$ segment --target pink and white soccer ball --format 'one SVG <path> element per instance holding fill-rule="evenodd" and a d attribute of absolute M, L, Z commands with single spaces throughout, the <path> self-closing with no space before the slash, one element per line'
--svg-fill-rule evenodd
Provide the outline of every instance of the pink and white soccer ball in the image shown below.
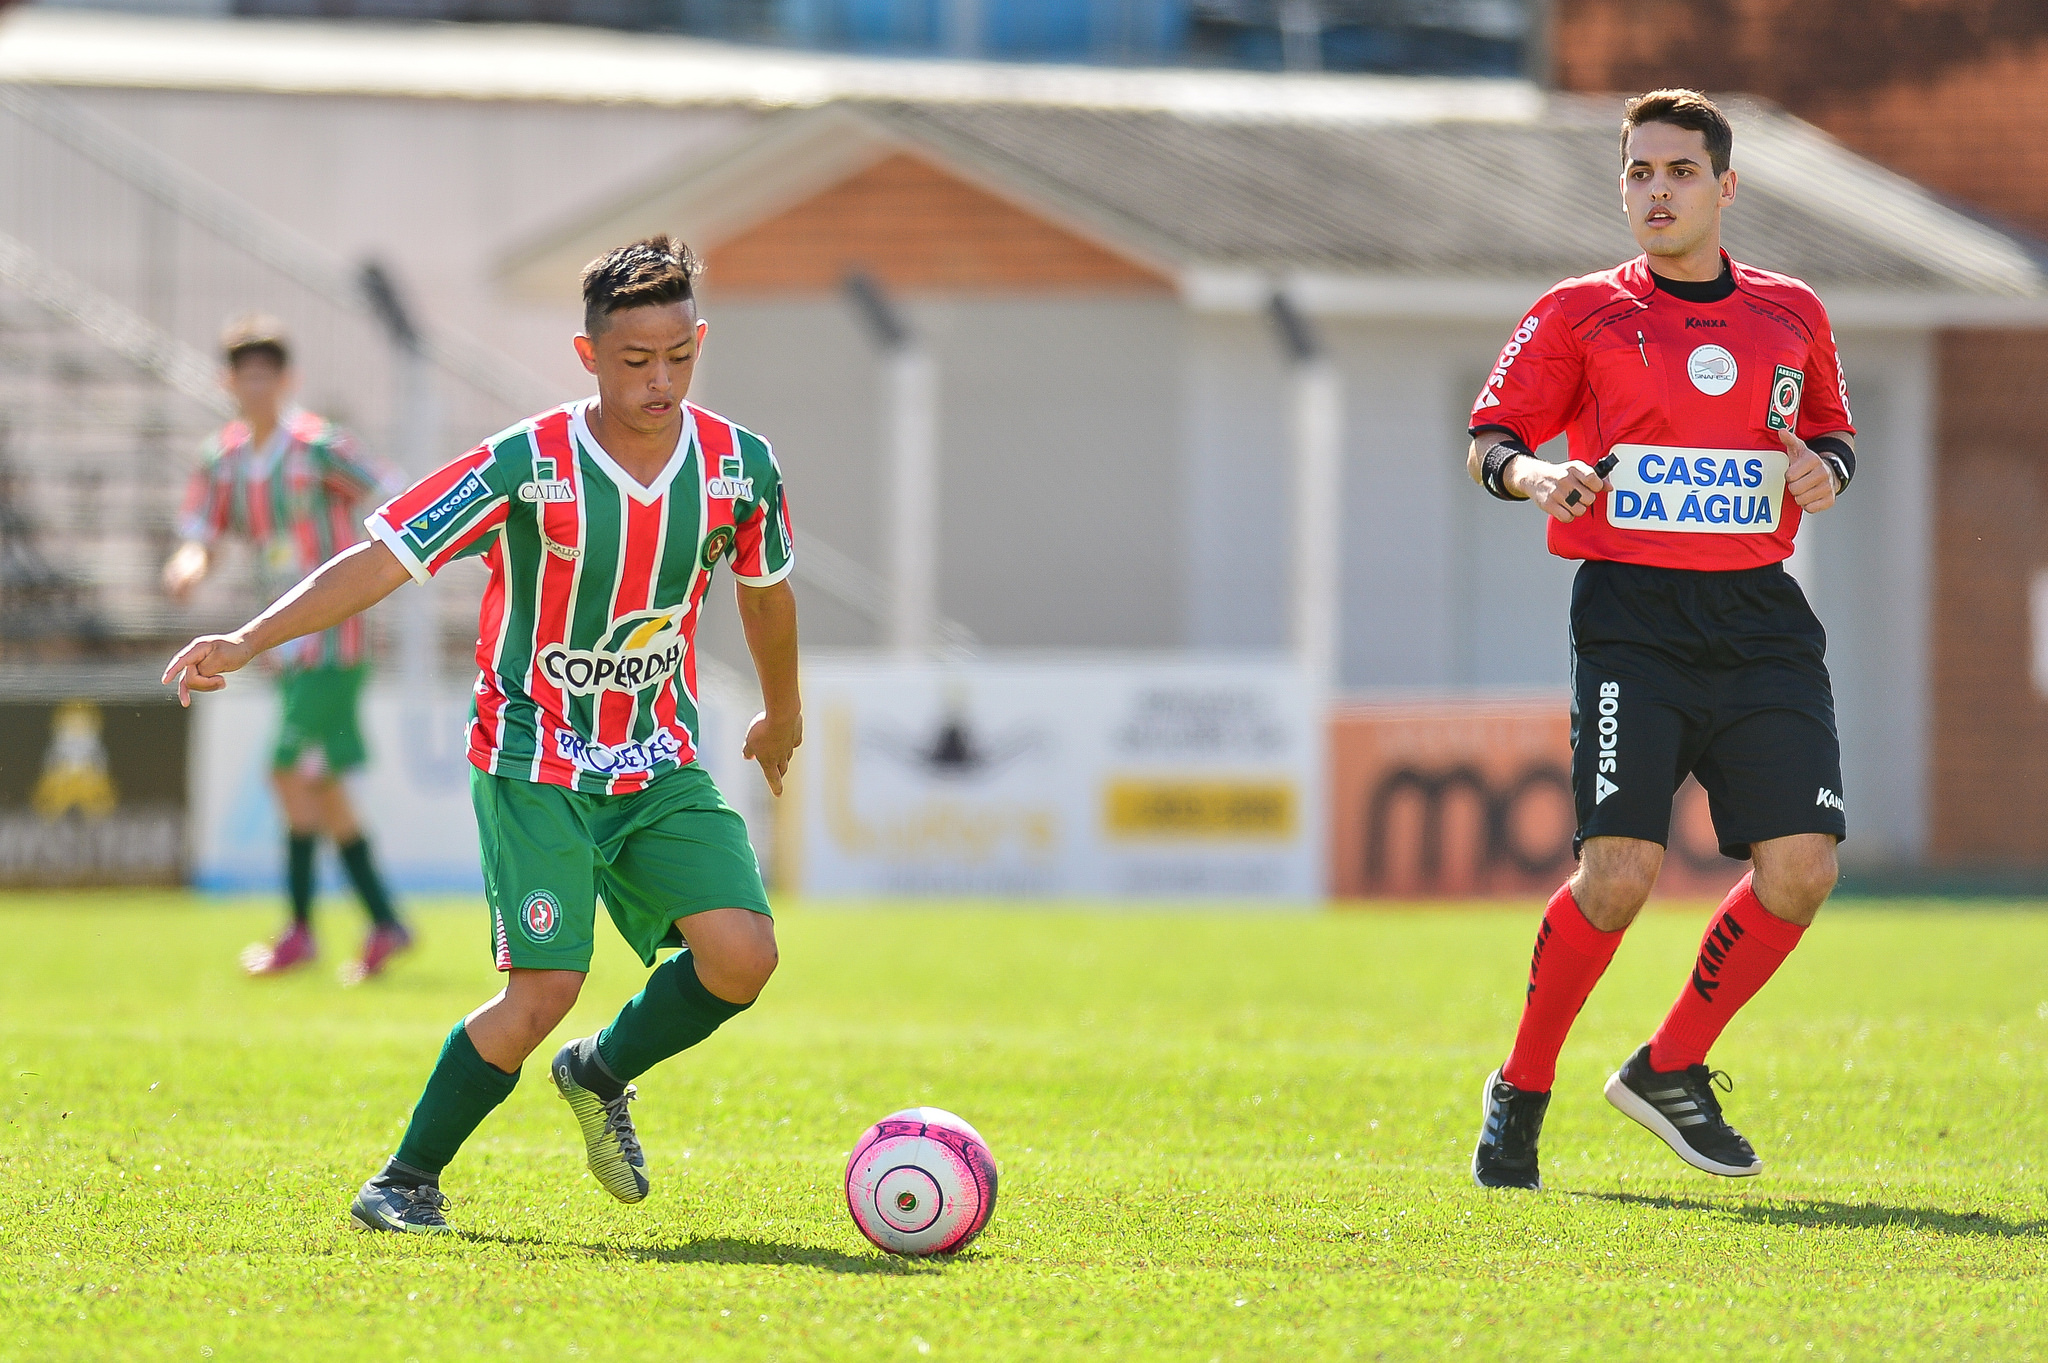
<path fill-rule="evenodd" d="M 849 1155 L 844 1178 L 848 1205 L 854 1224 L 869 1241 L 889 1253 L 916 1256 L 954 1253 L 966 1247 L 986 1226 L 996 1205 L 998 1174 L 993 1157 L 979 1133 L 962 1118 L 939 1108 L 921 1107 L 890 1114 L 863 1133 Z"/>

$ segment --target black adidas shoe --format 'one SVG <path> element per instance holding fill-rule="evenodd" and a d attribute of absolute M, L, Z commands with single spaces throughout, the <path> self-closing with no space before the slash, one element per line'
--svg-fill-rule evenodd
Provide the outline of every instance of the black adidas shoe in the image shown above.
<path fill-rule="evenodd" d="M 1520 1089 L 1508 1083 L 1497 1069 L 1487 1080 L 1483 1098 L 1483 1128 L 1471 1162 L 1474 1182 L 1480 1187 L 1542 1190 L 1538 1161 L 1538 1141 L 1551 1093 Z"/>
<path fill-rule="evenodd" d="M 650 1189 L 644 1156 L 627 1105 L 638 1096 L 634 1084 L 622 1084 L 605 1069 L 593 1036 L 565 1044 L 557 1054 L 550 1069 L 557 1089 L 570 1106 L 585 1143 L 587 1166 L 603 1187 L 619 1201 L 631 1204 L 644 1200 Z"/>
<path fill-rule="evenodd" d="M 1680 1071 L 1662 1072 L 1651 1069 L 1648 1045 L 1641 1047 L 1605 1084 L 1605 1096 L 1612 1105 L 1662 1139 L 1682 1160 L 1705 1172 L 1728 1177 L 1754 1176 L 1762 1171 L 1762 1162 L 1748 1141 L 1724 1121 L 1714 1089 L 1733 1090 L 1727 1075 L 1699 1063 Z"/>

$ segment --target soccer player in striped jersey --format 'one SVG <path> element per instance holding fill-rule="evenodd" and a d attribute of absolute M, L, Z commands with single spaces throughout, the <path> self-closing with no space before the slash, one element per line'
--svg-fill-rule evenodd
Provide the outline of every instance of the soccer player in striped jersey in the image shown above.
<path fill-rule="evenodd" d="M 252 547 L 263 594 L 272 597 L 360 538 L 358 517 L 372 493 L 388 493 L 385 472 L 362 457 L 345 434 L 318 416 L 287 404 L 294 384 L 287 341 L 274 319 L 250 315 L 231 324 L 223 337 L 224 385 L 236 403 L 238 416 L 217 434 L 189 483 L 180 523 L 184 542 L 165 566 L 164 587 L 173 599 L 184 600 L 208 572 L 221 541 L 238 536 Z M 358 716 L 359 694 L 369 666 L 365 621 L 351 618 L 300 639 L 278 654 L 281 724 L 272 752 L 272 782 L 287 824 L 286 879 L 292 921 L 274 943 L 250 945 L 242 954 L 243 965 L 255 976 L 280 973 L 312 961 L 317 953 L 311 923 L 317 837 L 328 835 L 372 922 L 360 959 L 343 968 L 343 981 L 353 984 L 380 972 L 391 956 L 411 946 L 410 934 L 399 920 L 341 779 L 368 761 Z"/>
<path fill-rule="evenodd" d="M 615 249 L 586 266 L 584 331 L 574 342 L 599 394 L 539 415 L 496 435 L 387 503 L 367 520 L 373 540 L 342 553 L 237 632 L 193 640 L 164 673 L 181 691 L 212 691 L 261 652 L 357 615 L 411 579 L 423 581 L 459 558 L 478 557 L 489 575 L 481 613 L 469 751 L 495 962 L 506 986 L 451 1030 L 394 1156 L 356 1195 L 351 1215 L 370 1230 L 447 1232 L 440 1175 L 472 1131 L 514 1089 L 523 1061 L 570 1011 L 588 974 L 598 896 L 616 927 L 649 967 L 663 948 L 679 947 L 602 1031 L 561 1047 L 550 1076 L 578 1120 L 591 1173 L 620 1202 L 640 1202 L 650 1187 L 629 1105 L 641 1073 L 703 1040 L 756 999 L 778 962 L 772 916 L 744 825 L 699 764 L 695 636 L 712 572 L 728 561 L 765 708 L 751 723 L 744 748 L 777 796 L 801 732 L 791 530 L 780 474 L 766 442 L 685 399 L 706 333 L 693 299 L 694 258 L 666 235 Z"/>

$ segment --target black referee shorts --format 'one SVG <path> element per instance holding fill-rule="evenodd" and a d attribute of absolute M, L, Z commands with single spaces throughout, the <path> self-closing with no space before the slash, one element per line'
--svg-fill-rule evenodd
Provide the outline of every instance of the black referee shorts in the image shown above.
<path fill-rule="evenodd" d="M 1589 560 L 1578 570 L 1572 597 L 1574 792 L 1578 823 L 1575 851 L 1590 837 L 1621 836 L 1668 844 L 1672 797 L 1689 773 L 1705 788 L 1721 852 L 1746 859 L 1751 843 L 1802 833 L 1847 834 L 1831 683 L 1824 663 L 1826 636 L 1797 583 L 1780 565 L 1725 572 L 1668 569 Z"/>

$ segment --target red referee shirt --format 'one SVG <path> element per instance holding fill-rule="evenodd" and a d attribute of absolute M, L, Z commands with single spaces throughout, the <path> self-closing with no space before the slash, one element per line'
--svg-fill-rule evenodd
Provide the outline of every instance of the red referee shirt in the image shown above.
<path fill-rule="evenodd" d="M 1558 556 L 1697 570 L 1732 570 L 1779 562 L 1791 554 L 1801 512 L 1784 493 L 1786 458 L 1779 434 L 1788 424 L 1804 439 L 1853 428 L 1834 338 L 1823 305 L 1804 281 L 1729 261 L 1736 292 L 1719 302 L 1694 303 L 1657 289 L 1645 256 L 1612 269 L 1559 283 L 1538 301 L 1515 331 L 1472 408 L 1470 427 L 1505 427 L 1534 448 L 1565 432 L 1571 457 L 1591 465 L 1613 452 L 1617 463 L 1590 513 L 1570 523 L 1549 521 L 1549 549 Z"/>

